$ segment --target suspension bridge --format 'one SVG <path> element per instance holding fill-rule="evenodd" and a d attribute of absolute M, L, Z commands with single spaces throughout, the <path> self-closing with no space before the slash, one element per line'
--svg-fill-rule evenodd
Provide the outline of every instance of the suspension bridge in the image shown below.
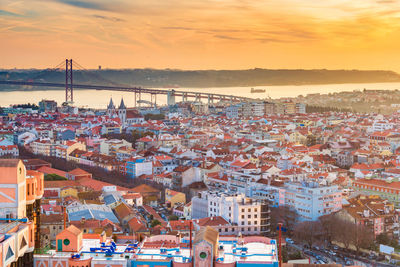
<path fill-rule="evenodd" d="M 22 80 L 0 80 L 0 85 L 26 86 L 56 88 L 65 88 L 65 102 L 71 104 L 74 102 L 74 89 L 87 89 L 98 90 L 121 91 L 130 92 L 134 93 L 135 103 L 143 103 L 142 94 L 150 94 L 150 104 L 156 105 L 157 101 L 157 95 L 167 95 L 167 105 L 174 105 L 175 103 L 176 97 L 181 97 L 183 102 L 191 100 L 192 101 L 199 102 L 204 99 L 210 104 L 216 101 L 226 101 L 233 102 L 250 101 L 254 99 L 250 98 L 232 95 L 218 94 L 202 92 L 185 91 L 170 89 L 171 90 L 154 89 L 138 87 L 121 84 L 116 83 L 86 69 L 76 62 L 71 59 L 67 59 L 60 63 L 53 68 L 46 69 L 40 72 L 34 77 Z M 74 75 L 77 71 L 89 75 L 96 80 L 100 80 L 103 85 L 98 85 L 78 83 L 74 83 Z M 51 82 L 43 81 L 45 76 L 51 74 L 49 73 L 64 71 L 65 68 L 65 83 L 59 82 Z"/>

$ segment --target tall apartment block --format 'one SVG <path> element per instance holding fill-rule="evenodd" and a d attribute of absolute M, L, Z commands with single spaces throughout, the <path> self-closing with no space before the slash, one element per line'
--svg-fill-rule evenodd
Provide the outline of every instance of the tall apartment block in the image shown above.
<path fill-rule="evenodd" d="M 243 194 L 228 194 L 220 192 L 214 192 L 204 191 L 192 199 L 192 219 L 198 219 L 206 217 L 212 217 L 221 216 L 235 228 L 234 232 L 239 233 L 239 232 L 245 235 L 261 235 L 265 236 L 268 235 L 270 228 L 270 215 L 269 204 L 267 200 L 256 199 L 247 197 Z"/>
<path fill-rule="evenodd" d="M 35 247 L 39 248 L 40 240 L 39 241 L 40 217 L 40 200 L 43 194 L 43 174 L 32 170 L 27 171 L 21 160 L 15 159 L 0 159 L 0 252 L 1 266 L 33 266 L 33 252 Z"/>

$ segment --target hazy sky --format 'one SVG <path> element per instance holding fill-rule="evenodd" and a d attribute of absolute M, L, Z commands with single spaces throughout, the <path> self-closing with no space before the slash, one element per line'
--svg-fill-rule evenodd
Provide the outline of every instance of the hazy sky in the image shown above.
<path fill-rule="evenodd" d="M 72 58 L 87 68 L 96 68 L 99 64 L 104 68 L 140 68 L 144 67 L 161 68 L 202 69 L 214 68 L 218 69 L 269 68 L 385 69 L 400 71 L 400 0 L 178 0 L 0 0 L 0 68 L 52 67 L 67 57 Z"/>

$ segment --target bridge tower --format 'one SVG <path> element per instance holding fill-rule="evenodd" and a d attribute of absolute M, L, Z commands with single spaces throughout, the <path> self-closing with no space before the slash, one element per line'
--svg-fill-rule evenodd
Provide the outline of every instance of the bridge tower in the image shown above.
<path fill-rule="evenodd" d="M 169 90 L 167 94 L 167 103 L 169 106 L 174 105 L 175 105 L 175 96 L 174 92 L 176 92 L 172 89 L 173 90 Z"/>
<path fill-rule="evenodd" d="M 207 97 L 208 99 L 208 104 L 214 103 L 214 96 L 210 94 L 209 93 Z"/>
<path fill-rule="evenodd" d="M 66 59 L 66 80 L 65 84 L 66 94 L 65 102 L 68 103 L 73 103 L 73 69 L 72 59 Z"/>
<path fill-rule="evenodd" d="M 187 92 L 183 92 L 182 95 L 182 102 L 187 102 L 188 101 Z"/>

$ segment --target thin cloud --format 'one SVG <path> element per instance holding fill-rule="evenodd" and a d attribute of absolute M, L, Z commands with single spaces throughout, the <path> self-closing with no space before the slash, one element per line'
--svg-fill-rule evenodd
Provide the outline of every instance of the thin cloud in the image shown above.
<path fill-rule="evenodd" d="M 215 38 L 223 39 L 228 40 L 236 40 L 234 41 L 238 40 L 241 40 L 241 38 L 229 36 L 223 35 L 214 35 Z"/>
<path fill-rule="evenodd" d="M 0 16 L 7 16 L 18 17 L 22 17 L 22 15 L 20 14 L 15 13 L 4 10 L 1 10 L 0 8 Z"/>
<path fill-rule="evenodd" d="M 69 5 L 75 7 L 87 9 L 105 11 L 109 11 L 113 10 L 108 6 L 98 2 L 93 1 L 89 1 L 71 0 L 57 0 L 58 2 Z"/>
<path fill-rule="evenodd" d="M 169 26 L 165 27 L 161 27 L 161 29 L 174 30 L 181 30 L 194 31 L 198 29 L 190 27 L 189 27 L 173 26 Z"/>
<path fill-rule="evenodd" d="M 116 22 L 125 22 L 126 20 L 116 17 L 112 17 L 100 15 L 93 15 L 93 17 L 104 20 Z"/>
<path fill-rule="evenodd" d="M 376 1 L 378 4 L 393 4 L 397 2 L 396 0 L 380 0 Z"/>

